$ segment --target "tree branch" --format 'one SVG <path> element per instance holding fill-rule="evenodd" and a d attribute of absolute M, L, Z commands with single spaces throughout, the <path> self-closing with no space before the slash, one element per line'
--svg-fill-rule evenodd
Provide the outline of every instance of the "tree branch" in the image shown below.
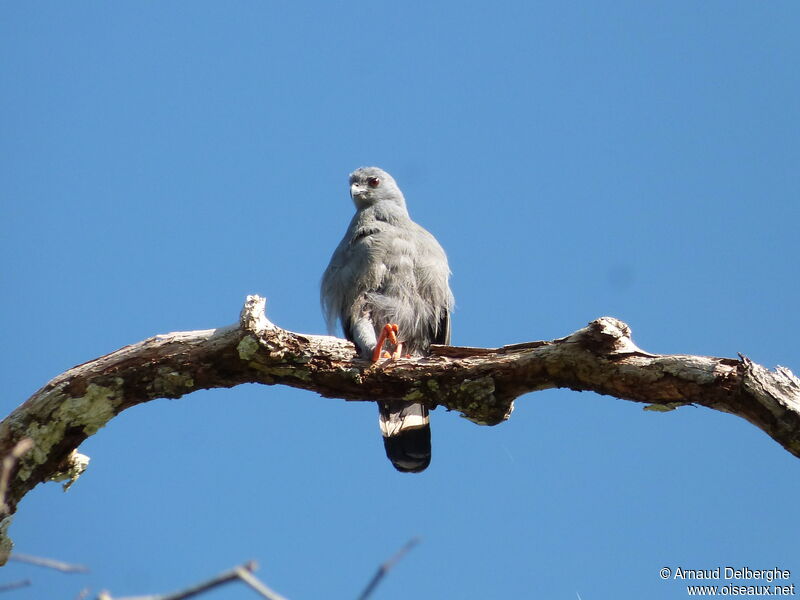
<path fill-rule="evenodd" d="M 14 553 L 9 556 L 9 560 L 26 563 L 51 569 L 65 573 L 89 573 L 89 568 L 83 565 L 72 564 L 53 559 L 17 553 Z"/>
<path fill-rule="evenodd" d="M 178 592 L 166 595 L 146 596 L 141 596 L 126 598 L 117 598 L 116 600 L 184 600 L 197 596 L 231 582 L 239 580 L 246 584 L 263 598 L 270 600 L 287 600 L 269 588 L 252 573 L 259 567 L 255 561 L 250 561 L 242 565 L 238 566 L 211 579 Z M 103 591 L 98 595 L 98 600 L 115 600 L 107 591 Z"/>
<path fill-rule="evenodd" d="M 377 587 L 380 582 L 397 563 L 414 547 L 419 543 L 420 537 L 414 537 L 407 542 L 391 557 L 379 566 L 376 572 L 357 600 L 367 600 Z"/>
<path fill-rule="evenodd" d="M 11 591 L 26 587 L 31 585 L 31 581 L 26 579 L 27 580 L 20 580 L 4 584 L 0 584 L 0 592 Z"/>
<path fill-rule="evenodd" d="M 177 398 L 199 389 L 232 387 L 244 383 L 281 384 L 314 391 L 324 396 L 349 400 L 406 399 L 457 411 L 477 424 L 494 425 L 510 417 L 514 399 L 525 393 L 552 388 L 586 390 L 646 404 L 650 410 L 670 410 L 690 403 L 737 415 L 759 427 L 795 456 L 800 456 L 800 380 L 782 366 L 772 372 L 742 356 L 738 359 L 645 353 L 632 342 L 628 325 L 606 316 L 564 338 L 492 348 L 432 347 L 430 357 L 372 364 L 358 358 L 351 342 L 328 336 L 298 334 L 277 327 L 264 316 L 264 298 L 248 296 L 238 325 L 202 331 L 179 332 L 156 336 L 75 367 L 53 379 L 0 423 L 0 456 L 8 456 L 23 438 L 31 438 L 34 447 L 17 460 L 10 471 L 6 493 L 6 509 L 0 522 L 0 565 L 6 561 L 11 546 L 6 531 L 19 500 L 39 482 L 64 479 L 69 486 L 87 466 L 88 458 L 77 453 L 78 445 L 126 408 L 158 398 Z"/>

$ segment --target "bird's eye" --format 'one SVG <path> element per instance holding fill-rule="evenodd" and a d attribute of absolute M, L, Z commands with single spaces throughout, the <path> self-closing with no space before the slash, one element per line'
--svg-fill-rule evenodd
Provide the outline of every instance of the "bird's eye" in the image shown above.
<path fill-rule="evenodd" d="M 377 188 L 380 184 L 380 179 L 376 177 L 371 177 L 367 180 L 367 184 L 372 188 Z"/>

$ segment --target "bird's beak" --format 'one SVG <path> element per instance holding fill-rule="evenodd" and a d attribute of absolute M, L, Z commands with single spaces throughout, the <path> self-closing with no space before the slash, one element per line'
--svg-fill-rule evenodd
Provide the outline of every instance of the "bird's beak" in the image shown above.
<path fill-rule="evenodd" d="M 357 183 L 353 183 L 350 187 L 351 198 L 355 198 L 361 196 L 367 192 L 366 187 L 362 184 Z"/>

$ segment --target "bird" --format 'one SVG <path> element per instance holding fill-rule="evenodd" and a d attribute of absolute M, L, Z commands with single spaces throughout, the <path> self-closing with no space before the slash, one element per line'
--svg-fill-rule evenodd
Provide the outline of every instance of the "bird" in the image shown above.
<path fill-rule="evenodd" d="M 333 253 L 321 281 L 320 298 L 329 333 L 334 334 L 337 319 L 347 339 L 354 343 L 361 357 L 375 362 L 383 358 L 426 356 L 431 344 L 449 344 L 451 335 L 451 314 L 455 302 L 449 284 L 450 270 L 445 252 L 433 235 L 410 219 L 403 194 L 391 175 L 378 167 L 360 167 L 349 175 L 350 193 L 356 211 L 341 241 Z M 430 425 L 427 407 L 423 404 L 397 400 L 378 402 L 380 427 L 387 456 L 397 470 L 403 472 L 421 472 L 427 468 L 431 459 Z M 394 352 L 390 355 L 383 351 L 394 344 Z"/>

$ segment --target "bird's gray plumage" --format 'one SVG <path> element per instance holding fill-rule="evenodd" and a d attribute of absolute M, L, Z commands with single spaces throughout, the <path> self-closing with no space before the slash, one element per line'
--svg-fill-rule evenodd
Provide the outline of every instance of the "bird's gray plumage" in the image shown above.
<path fill-rule="evenodd" d="M 448 344 L 450 340 L 450 314 L 453 304 L 453 297 L 448 285 L 449 269 L 445 253 L 434 237 L 410 219 L 402 192 L 389 174 L 376 167 L 363 167 L 350 174 L 351 195 L 356 207 L 356 211 L 323 276 L 321 287 L 321 300 L 329 331 L 333 334 L 337 320 L 341 323 L 345 336 L 354 343 L 364 358 L 370 358 L 380 332 L 387 323 L 398 324 L 398 338 L 403 344 L 403 353 L 423 356 L 431 343 Z M 411 437 L 429 433 L 426 409 L 421 405 L 393 402 L 382 403 L 381 424 L 389 457 L 398 469 L 406 471 L 423 471 L 430 459 L 429 441 L 426 461 L 423 455 L 402 457 L 403 449 L 391 448 L 405 432 Z M 415 431 L 421 427 L 426 427 L 425 432 Z"/>

